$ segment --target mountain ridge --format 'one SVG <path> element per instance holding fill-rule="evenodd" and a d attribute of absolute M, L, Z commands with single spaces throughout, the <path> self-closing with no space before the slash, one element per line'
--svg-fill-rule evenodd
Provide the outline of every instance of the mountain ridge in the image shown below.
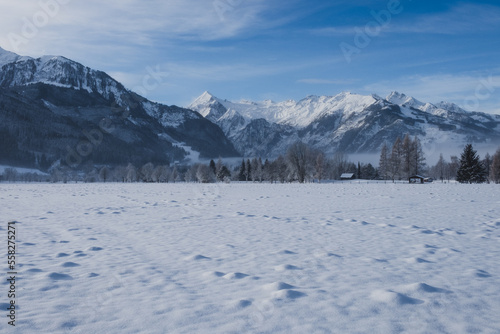
<path fill-rule="evenodd" d="M 125 164 L 129 162 L 140 164 L 153 160 L 159 163 L 171 163 L 184 160 L 193 150 L 203 158 L 214 158 L 240 155 L 219 127 L 192 110 L 153 102 L 127 89 L 120 83 L 104 72 L 92 69 L 62 56 L 23 57 L 1 49 L 0 54 L 1 67 L 0 72 L 0 133 L 5 140 L 0 147 L 0 163 L 12 161 L 36 168 L 42 156 L 54 163 L 67 163 L 70 159 L 74 168 L 85 162 L 100 164 Z M 114 131 L 107 131 L 102 125 L 103 121 Z M 87 136 L 90 131 L 96 138 Z"/>
<path fill-rule="evenodd" d="M 260 154 L 273 157 L 284 153 L 284 149 L 294 141 L 301 140 L 313 147 L 331 154 L 340 151 L 347 153 L 374 153 L 379 151 L 384 142 L 392 143 L 396 137 L 408 133 L 413 136 L 418 136 L 426 146 L 436 149 L 436 145 L 460 145 L 467 142 L 491 143 L 500 143 L 500 116 L 477 112 L 469 112 L 452 103 L 447 102 L 431 103 L 424 103 L 412 97 L 395 91 L 383 98 L 376 95 L 362 95 L 345 92 L 332 96 L 316 96 L 312 95 L 298 101 L 290 100 L 279 102 L 266 101 L 258 102 L 247 101 L 233 102 L 215 97 L 206 91 L 187 108 L 199 111 L 206 118 L 219 125 L 238 150 L 244 155 Z M 268 138 L 274 138 L 275 148 L 270 147 Z M 249 141 L 258 143 L 257 148 L 247 145 Z M 261 128 L 254 122 L 258 119 Z M 272 127 L 277 133 L 269 132 Z M 249 136 L 242 136 L 246 131 Z"/>

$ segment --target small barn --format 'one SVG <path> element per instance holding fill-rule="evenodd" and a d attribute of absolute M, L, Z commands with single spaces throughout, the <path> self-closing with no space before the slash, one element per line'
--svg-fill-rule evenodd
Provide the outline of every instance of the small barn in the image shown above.
<path fill-rule="evenodd" d="M 418 175 L 414 175 L 409 177 L 409 182 L 410 184 L 415 183 L 424 184 L 425 178 L 425 177 Z"/>
<path fill-rule="evenodd" d="M 342 179 L 340 180 L 351 180 L 355 178 L 355 174 L 353 173 L 343 173 L 340 178 Z"/>

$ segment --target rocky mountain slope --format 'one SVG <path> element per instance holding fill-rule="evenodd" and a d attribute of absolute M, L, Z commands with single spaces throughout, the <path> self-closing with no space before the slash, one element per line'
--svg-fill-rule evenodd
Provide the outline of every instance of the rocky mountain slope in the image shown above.
<path fill-rule="evenodd" d="M 0 155 L 0 163 L 44 168 L 53 163 L 67 164 L 79 169 L 84 163 L 101 164 L 124 164 L 130 162 L 138 165 L 150 161 L 158 163 L 181 161 L 191 152 L 199 153 L 200 157 L 213 158 L 220 156 L 238 156 L 238 153 L 219 127 L 192 110 L 152 102 L 128 90 L 104 72 L 94 70 L 66 58 L 58 56 L 46 56 L 39 58 L 22 57 L 0 48 Z"/>
<path fill-rule="evenodd" d="M 379 151 L 384 142 L 393 143 L 397 137 L 408 133 L 412 136 L 418 136 L 426 149 L 448 146 L 457 148 L 467 142 L 500 145 L 500 116 L 476 112 L 468 112 L 451 103 L 442 102 L 435 104 L 421 102 L 411 97 L 395 92 L 384 98 L 374 95 L 369 96 L 347 93 L 342 93 L 335 96 L 309 96 L 297 102 L 291 100 L 277 103 L 271 101 L 255 102 L 247 101 L 233 102 L 221 99 L 205 92 L 188 107 L 197 111 L 206 118 L 219 125 L 243 156 L 262 156 L 271 157 L 284 153 L 289 145 L 299 139 L 316 148 L 330 154 L 340 151 L 347 153 L 374 153 Z"/>

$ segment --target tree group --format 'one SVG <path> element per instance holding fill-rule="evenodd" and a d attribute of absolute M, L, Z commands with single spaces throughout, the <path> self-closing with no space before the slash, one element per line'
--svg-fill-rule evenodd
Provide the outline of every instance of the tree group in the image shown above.
<path fill-rule="evenodd" d="M 420 140 L 415 136 L 413 140 L 410 137 L 407 133 L 402 140 L 399 136 L 390 148 L 385 142 L 381 150 L 379 165 L 379 174 L 383 179 L 400 180 L 404 178 L 408 178 L 413 175 L 417 175 L 424 172 L 425 166 L 425 158 Z"/>

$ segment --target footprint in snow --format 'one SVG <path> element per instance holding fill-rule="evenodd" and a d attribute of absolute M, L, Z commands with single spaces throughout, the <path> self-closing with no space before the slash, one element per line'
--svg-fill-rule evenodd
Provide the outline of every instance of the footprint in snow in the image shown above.
<path fill-rule="evenodd" d="M 297 288 L 289 284 L 282 282 L 275 282 L 264 286 L 264 289 L 270 291 L 273 298 L 279 300 L 292 300 L 300 298 L 306 296 L 306 294 L 299 291 L 293 289 Z"/>
<path fill-rule="evenodd" d="M 399 305 L 416 305 L 424 303 L 424 301 L 419 299 L 413 298 L 401 293 L 395 292 L 391 290 L 376 290 L 371 293 L 370 298 L 374 301 L 383 303 Z"/>
<path fill-rule="evenodd" d="M 483 270 L 476 270 L 475 272 L 475 276 L 482 278 L 488 278 L 493 276 L 489 273 Z"/>
<path fill-rule="evenodd" d="M 407 285 L 401 287 L 401 290 L 408 293 L 413 293 L 417 292 L 424 293 L 442 293 L 447 294 L 452 293 L 452 291 L 432 286 L 425 283 L 416 283 Z"/>
<path fill-rule="evenodd" d="M 0 309 L 2 310 L 6 310 L 12 305 L 9 303 L 0 303 Z M 18 304 L 16 302 L 15 308 L 16 306 L 16 310 L 19 310 L 20 309 Z"/>
<path fill-rule="evenodd" d="M 219 278 L 224 276 L 227 274 L 220 272 L 216 271 L 214 272 L 207 272 L 202 275 L 205 277 L 215 277 Z"/>
<path fill-rule="evenodd" d="M 212 258 L 208 257 L 199 254 L 197 255 L 190 256 L 186 258 L 185 259 L 189 261 L 192 260 L 198 261 L 205 260 L 212 260 L 210 259 Z"/>
<path fill-rule="evenodd" d="M 238 300 L 233 307 L 236 308 L 241 309 L 246 308 L 252 305 L 252 301 L 248 300 Z"/>
<path fill-rule="evenodd" d="M 292 300 L 307 296 L 306 295 L 306 294 L 302 292 L 294 290 L 281 290 L 273 293 L 272 296 L 274 299 L 283 300 Z"/>
<path fill-rule="evenodd" d="M 249 276 L 249 275 L 242 273 L 236 272 L 238 273 L 229 273 L 223 276 L 222 277 L 229 280 L 238 279 L 242 279 Z"/>
<path fill-rule="evenodd" d="M 288 264 L 285 264 L 281 265 L 274 267 L 274 270 L 278 272 L 282 272 L 292 270 L 300 270 L 302 269 L 298 267 L 293 265 Z"/>
<path fill-rule="evenodd" d="M 435 263 L 431 261 L 430 261 L 417 257 L 412 257 L 414 258 L 409 258 L 405 261 L 408 263 L 416 264 L 429 263 Z"/>
<path fill-rule="evenodd" d="M 49 278 L 55 281 L 62 280 L 71 280 L 74 278 L 71 276 L 66 274 L 58 273 L 53 272 L 48 275 L 48 279 Z"/>
<path fill-rule="evenodd" d="M 64 263 L 60 266 L 67 268 L 76 267 L 80 266 L 80 264 L 73 262 L 66 262 Z"/>

